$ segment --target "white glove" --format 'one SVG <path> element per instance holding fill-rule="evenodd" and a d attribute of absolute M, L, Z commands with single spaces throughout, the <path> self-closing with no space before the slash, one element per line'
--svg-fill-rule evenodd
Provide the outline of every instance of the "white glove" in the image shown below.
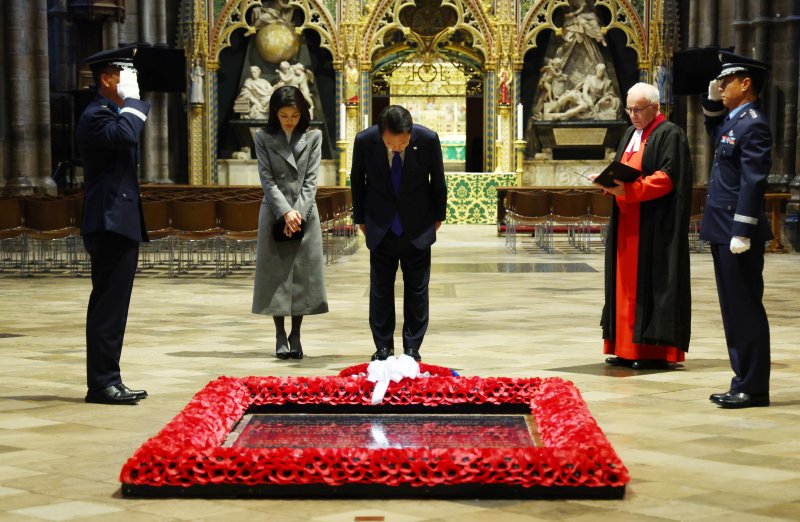
<path fill-rule="evenodd" d="M 722 83 L 721 80 L 715 79 L 709 82 L 708 91 L 708 99 L 715 101 L 721 100 L 721 92 L 720 88 Z"/>
<path fill-rule="evenodd" d="M 140 99 L 140 95 L 139 90 L 137 74 L 134 69 L 123 69 L 120 73 L 120 79 L 117 85 L 117 92 L 122 99 L 124 100 L 128 98 Z"/>
<path fill-rule="evenodd" d="M 730 251 L 734 254 L 739 254 L 744 252 L 750 249 L 751 243 L 750 238 L 739 236 L 733 236 L 730 243 Z"/>

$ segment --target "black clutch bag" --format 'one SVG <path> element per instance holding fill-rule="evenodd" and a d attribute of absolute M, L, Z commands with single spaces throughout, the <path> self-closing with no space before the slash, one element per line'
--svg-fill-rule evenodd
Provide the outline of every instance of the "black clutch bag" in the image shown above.
<path fill-rule="evenodd" d="M 282 217 L 277 220 L 273 226 L 273 237 L 276 242 L 287 241 L 293 241 L 302 239 L 304 233 L 305 221 L 302 221 L 300 229 L 289 236 L 284 233 L 284 229 L 286 225 L 284 218 Z"/>

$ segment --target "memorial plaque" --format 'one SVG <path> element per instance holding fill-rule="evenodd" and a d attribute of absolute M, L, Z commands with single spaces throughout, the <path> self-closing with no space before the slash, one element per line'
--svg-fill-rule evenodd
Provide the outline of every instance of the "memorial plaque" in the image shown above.
<path fill-rule="evenodd" d="M 606 137 L 607 129 L 603 128 L 554 128 L 553 132 L 555 139 L 556 146 L 577 145 L 603 145 Z"/>
<path fill-rule="evenodd" d="M 527 415 L 409 414 L 255 414 L 244 416 L 228 437 L 224 446 L 238 448 L 384 448 L 528 448 L 538 446 L 533 435 L 532 417 Z"/>

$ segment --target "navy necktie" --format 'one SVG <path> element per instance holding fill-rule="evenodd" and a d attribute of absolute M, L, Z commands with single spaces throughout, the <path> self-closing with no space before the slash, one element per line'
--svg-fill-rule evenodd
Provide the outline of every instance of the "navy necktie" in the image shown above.
<path fill-rule="evenodd" d="M 402 160 L 399 152 L 394 152 L 391 164 L 390 172 L 390 176 L 393 188 L 396 195 L 399 194 L 400 185 L 402 174 Z"/>
<path fill-rule="evenodd" d="M 399 195 L 402 172 L 402 160 L 399 152 L 394 151 L 390 171 L 390 179 L 396 196 Z M 391 227 L 393 233 L 398 236 L 404 232 L 399 218 L 399 214 L 396 212 L 392 220 Z"/>

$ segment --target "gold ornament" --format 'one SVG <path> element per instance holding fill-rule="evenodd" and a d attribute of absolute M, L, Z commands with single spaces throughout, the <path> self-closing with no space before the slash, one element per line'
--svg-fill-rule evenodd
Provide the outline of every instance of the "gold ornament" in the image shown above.
<path fill-rule="evenodd" d="M 273 64 L 278 64 L 283 61 L 289 61 L 298 53 L 300 46 L 300 37 L 296 33 L 294 27 L 283 22 L 272 22 L 259 30 L 256 36 L 256 47 L 259 54 L 266 61 Z"/>

